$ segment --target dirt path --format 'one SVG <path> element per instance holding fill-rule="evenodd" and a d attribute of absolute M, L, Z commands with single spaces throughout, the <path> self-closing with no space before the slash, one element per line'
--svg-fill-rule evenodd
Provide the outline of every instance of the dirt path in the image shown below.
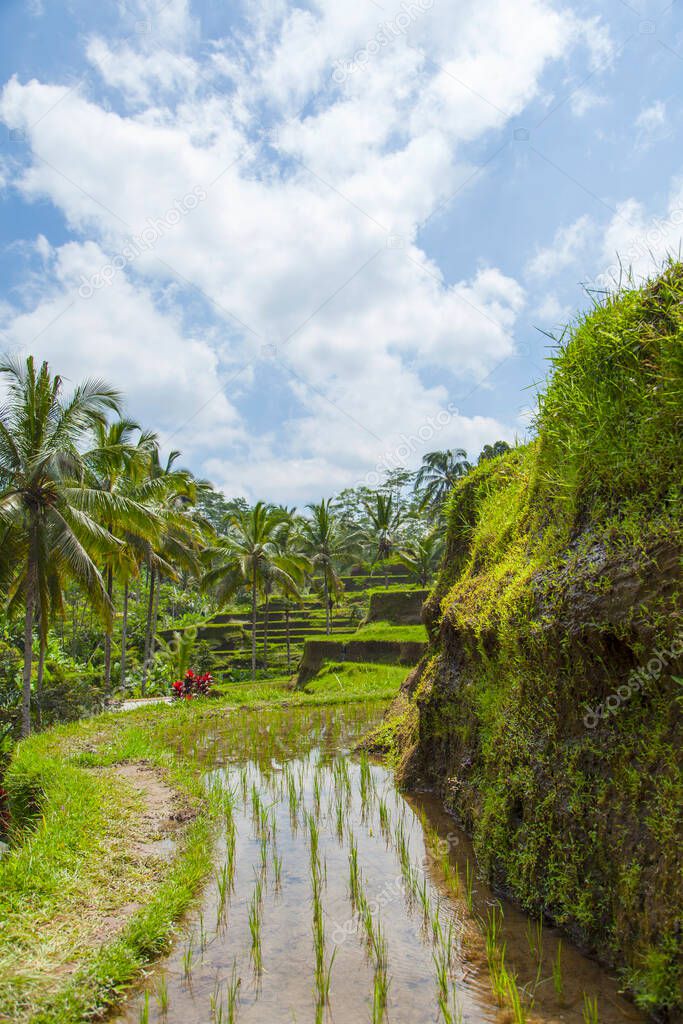
<path fill-rule="evenodd" d="M 161 704 L 172 704 L 173 697 L 168 696 L 162 697 L 136 698 L 123 701 L 115 710 L 122 711 L 127 711 L 142 707 Z"/>
<path fill-rule="evenodd" d="M 157 862 L 171 860 L 176 848 L 177 832 L 194 817 L 194 812 L 178 793 L 165 782 L 157 768 L 144 762 L 132 762 L 114 766 L 115 775 L 143 796 L 144 810 L 136 819 L 129 840 L 129 850 L 133 857 L 141 862 L 151 859 Z M 98 923 L 94 939 L 99 942 L 108 940 L 125 925 L 128 920 L 141 906 L 138 902 L 130 902 L 118 907 Z"/>

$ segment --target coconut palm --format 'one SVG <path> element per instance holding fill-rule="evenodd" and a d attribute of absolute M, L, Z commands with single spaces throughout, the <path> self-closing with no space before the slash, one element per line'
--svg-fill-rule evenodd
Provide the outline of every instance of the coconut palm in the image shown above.
<path fill-rule="evenodd" d="M 256 636 L 257 604 L 259 593 L 265 594 L 267 589 L 275 583 L 296 593 L 296 583 L 294 578 L 280 562 L 275 541 L 278 531 L 286 521 L 286 515 L 282 510 L 259 501 L 255 506 L 246 510 L 238 510 L 229 518 L 227 535 L 207 553 L 212 567 L 203 576 L 203 586 L 213 592 L 219 603 L 224 604 L 244 585 L 249 588 L 251 599 L 251 655 L 252 679 L 256 677 Z"/>
<path fill-rule="evenodd" d="M 430 533 L 401 548 L 398 553 L 399 560 L 409 573 L 416 578 L 418 582 L 424 586 L 428 584 L 438 564 L 442 552 L 443 544 L 441 537 L 436 533 Z"/>
<path fill-rule="evenodd" d="M 313 571 L 320 574 L 326 618 L 326 634 L 331 634 L 331 607 L 332 599 L 340 594 L 343 588 L 339 572 L 340 566 L 352 549 L 356 535 L 345 530 L 332 508 L 332 499 L 306 505 L 311 517 L 302 520 L 301 533 L 304 550 L 309 557 Z"/>
<path fill-rule="evenodd" d="M 303 549 L 303 540 L 301 534 L 301 520 L 296 517 L 296 509 L 285 509 L 286 515 L 281 527 L 275 533 L 274 542 L 276 553 L 276 564 L 285 569 L 287 573 L 295 582 L 297 590 L 293 590 L 282 582 L 275 582 L 275 589 L 279 591 L 283 604 L 285 623 L 286 652 L 288 672 L 291 672 L 291 651 L 290 618 L 291 610 L 295 605 L 292 599 L 299 597 L 298 591 L 303 583 L 306 572 L 312 568 L 312 563 Z"/>
<path fill-rule="evenodd" d="M 128 584 L 131 573 L 137 569 L 132 542 L 135 538 L 152 541 L 159 535 L 160 520 L 147 503 L 140 502 L 132 492 L 131 483 L 139 478 L 152 455 L 156 442 L 155 434 L 140 431 L 138 424 L 128 419 L 120 419 L 110 424 L 101 421 L 94 426 L 94 446 L 84 455 L 88 484 L 109 494 L 123 495 L 127 499 L 116 522 L 110 520 L 102 524 L 111 533 L 124 542 L 107 563 L 105 573 L 107 596 L 112 601 L 115 574 L 123 579 L 125 587 L 122 646 L 122 669 L 125 679 L 125 654 L 128 602 Z M 104 686 L 108 693 L 111 683 L 112 630 L 107 628 L 104 638 Z"/>
<path fill-rule="evenodd" d="M 457 482 L 471 470 L 472 466 L 467 460 L 467 453 L 462 448 L 442 451 L 437 451 L 425 454 L 415 479 L 415 488 L 417 492 L 421 492 L 421 509 L 430 509 L 436 512 L 440 511 L 446 498 Z"/>
<path fill-rule="evenodd" d="M 402 516 L 401 511 L 394 498 L 393 494 L 385 494 L 378 492 L 373 495 L 373 501 L 363 501 L 364 509 L 371 523 L 364 531 L 365 539 L 371 550 L 373 563 L 386 562 L 398 544 L 400 527 L 402 522 Z M 385 571 L 385 587 L 388 586 L 388 575 Z"/>
<path fill-rule="evenodd" d="M 155 541 L 142 544 L 149 582 L 141 690 L 145 692 L 149 668 L 154 657 L 155 639 L 162 579 L 166 577 L 176 579 L 180 571 L 197 576 L 200 570 L 199 561 L 200 550 L 209 533 L 209 527 L 201 519 L 190 514 L 190 510 L 196 501 L 198 491 L 207 485 L 202 481 L 196 481 L 190 471 L 174 466 L 181 454 L 173 450 L 163 464 L 157 444 L 152 447 L 146 470 L 146 478 L 136 489 L 137 498 L 150 506 L 161 522 L 160 537 Z"/>
<path fill-rule="evenodd" d="M 31 730 L 30 708 L 34 624 L 46 631 L 50 609 L 54 604 L 58 580 L 72 579 L 85 593 L 106 622 L 111 619 L 111 603 L 97 565 L 113 555 L 119 544 L 98 523 L 106 513 L 114 517 L 121 511 L 117 498 L 81 485 L 86 472 L 81 452 L 88 432 L 111 411 L 119 413 L 120 394 L 100 380 L 86 380 L 65 399 L 62 378 L 51 374 L 46 362 L 37 370 L 32 356 L 25 363 L 7 356 L 0 361 L 0 372 L 6 384 L 6 399 L 0 410 L 0 523 L 11 532 L 17 571 L 9 592 L 10 604 L 21 602 L 24 609 L 24 656 L 21 725 L 23 736 Z"/>

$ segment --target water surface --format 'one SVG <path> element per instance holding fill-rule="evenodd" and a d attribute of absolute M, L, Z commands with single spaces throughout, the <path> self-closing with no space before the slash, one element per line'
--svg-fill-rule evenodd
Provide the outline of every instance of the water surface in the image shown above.
<path fill-rule="evenodd" d="M 208 784 L 220 789 L 226 810 L 215 873 L 198 910 L 183 923 L 183 932 L 170 955 L 155 968 L 144 988 L 130 999 L 119 1021 L 132 1024 L 145 1020 L 175 1024 L 329 1022 L 352 1024 L 382 1020 L 396 1024 L 529 1021 L 591 1023 L 596 1008 L 600 1022 L 639 1021 L 643 1017 L 620 996 L 614 979 L 550 928 L 541 926 L 492 893 L 478 877 L 470 842 L 430 795 L 405 797 L 396 791 L 389 769 L 350 754 L 361 735 L 380 718 L 384 708 L 367 704 L 331 708 L 241 711 L 182 733 L 182 751 L 203 761 Z"/>

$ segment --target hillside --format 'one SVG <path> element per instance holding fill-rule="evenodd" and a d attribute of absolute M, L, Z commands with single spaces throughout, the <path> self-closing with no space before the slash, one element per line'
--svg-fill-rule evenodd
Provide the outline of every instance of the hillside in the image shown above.
<path fill-rule="evenodd" d="M 681 1006 L 680 695 L 683 622 L 681 615 L 683 375 L 683 266 L 673 263 L 655 283 L 614 296 L 580 320 L 553 356 L 553 374 L 539 405 L 536 441 L 475 469 L 453 490 L 448 510 L 446 552 L 437 583 L 424 608 L 431 641 L 429 653 L 409 677 L 376 740 L 393 749 L 404 786 L 433 785 L 472 835 L 479 862 L 491 880 L 535 914 L 542 913 L 619 970 L 640 1006 L 670 1016 Z"/>

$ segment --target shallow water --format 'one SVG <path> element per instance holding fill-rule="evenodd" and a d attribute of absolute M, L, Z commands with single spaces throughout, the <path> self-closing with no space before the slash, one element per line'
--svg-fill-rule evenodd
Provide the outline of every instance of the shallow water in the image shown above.
<path fill-rule="evenodd" d="M 588 1002 L 597 999 L 598 1019 L 605 1024 L 643 1019 L 604 970 L 562 939 L 558 964 L 559 936 L 497 898 L 477 877 L 470 842 L 431 796 L 405 798 L 394 789 L 391 771 L 348 754 L 362 733 L 382 716 L 382 707 L 352 705 L 339 708 L 240 712 L 182 735 L 182 748 L 206 764 L 208 783 L 222 790 L 227 810 L 214 879 L 208 885 L 200 908 L 189 917 L 174 948 L 128 1003 L 120 1022 L 166 1021 L 172 1024 L 328 1022 L 347 1024 L 384 1020 L 396 1024 L 517 1021 L 584 1022 Z M 231 989 L 238 994 L 230 1016 Z M 517 994 L 523 1009 L 513 1010 Z"/>

